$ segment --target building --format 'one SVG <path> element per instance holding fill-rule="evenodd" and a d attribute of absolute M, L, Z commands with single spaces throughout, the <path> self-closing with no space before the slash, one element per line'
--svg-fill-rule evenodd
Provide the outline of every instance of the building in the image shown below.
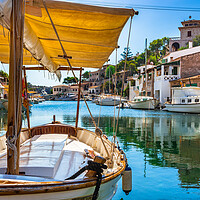
<path fill-rule="evenodd" d="M 70 92 L 70 86 L 68 85 L 63 85 L 65 84 L 61 85 L 53 86 L 53 95 L 62 94 L 66 94 Z"/>
<path fill-rule="evenodd" d="M 179 27 L 180 35 L 180 37 L 174 37 L 170 38 L 169 43 L 169 52 L 177 51 L 178 49 L 182 47 L 186 47 L 189 43 L 191 41 L 198 35 L 200 35 L 200 20 L 189 20 L 181 22 L 182 23 L 182 27 Z"/>
<path fill-rule="evenodd" d="M 153 65 L 146 65 L 148 66 L 143 65 L 143 66 L 138 67 L 138 74 L 134 74 L 133 77 L 128 77 L 129 85 L 129 100 L 131 100 L 136 96 L 154 96 L 154 68 L 157 66 Z M 146 76 L 147 74 L 147 78 L 146 80 Z"/>
<path fill-rule="evenodd" d="M 187 85 L 185 86 L 200 86 L 200 82 L 199 78 L 200 74 L 200 46 L 196 46 L 198 47 L 194 47 L 178 51 L 172 52 L 165 56 L 162 60 L 162 64 L 158 65 L 159 66 L 147 65 L 147 69 L 143 66 L 138 67 L 138 75 L 134 75 L 133 77 L 129 78 L 129 99 L 132 100 L 134 96 L 142 95 L 143 96 L 148 95 L 146 96 L 151 96 L 159 100 L 162 106 L 171 96 L 171 87 Z M 145 79 L 147 75 L 147 80 Z"/>
<path fill-rule="evenodd" d="M 98 94 L 96 95 L 100 94 L 101 90 L 101 86 L 99 85 L 97 86 L 93 86 L 89 87 L 89 94 Z"/>
<path fill-rule="evenodd" d="M 162 61 L 164 63 L 156 67 L 155 71 L 154 88 L 154 97 L 160 100 L 161 104 L 165 103 L 167 99 L 171 97 L 171 92 L 170 90 L 171 86 L 171 82 L 181 82 L 181 79 L 200 75 L 200 46 L 199 46 L 187 49 L 185 49 L 180 51 L 172 52 L 165 56 Z"/>

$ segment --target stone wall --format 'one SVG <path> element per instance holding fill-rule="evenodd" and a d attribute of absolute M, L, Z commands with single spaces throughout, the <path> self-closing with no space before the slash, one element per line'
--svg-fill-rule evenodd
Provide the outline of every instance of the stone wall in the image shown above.
<path fill-rule="evenodd" d="M 197 54 L 194 54 L 182 57 L 181 60 L 181 78 L 185 78 L 194 76 L 199 75 L 200 75 L 200 53 L 195 53 Z"/>

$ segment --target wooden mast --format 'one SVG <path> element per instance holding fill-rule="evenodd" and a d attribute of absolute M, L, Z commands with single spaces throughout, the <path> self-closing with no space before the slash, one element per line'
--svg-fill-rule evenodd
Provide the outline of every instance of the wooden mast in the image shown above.
<path fill-rule="evenodd" d="M 80 68 L 80 74 L 79 83 L 78 94 L 77 107 L 76 120 L 76 124 L 75 126 L 77 129 L 78 125 L 79 111 L 80 101 L 81 86 L 81 80 L 82 72 L 82 68 Z"/>
<path fill-rule="evenodd" d="M 21 121 L 22 99 L 22 76 L 23 54 L 23 41 L 24 19 L 24 4 L 23 0 L 12 0 L 12 8 L 10 22 L 10 50 L 9 73 L 9 86 L 8 109 L 8 126 L 6 135 L 7 139 L 7 174 L 19 174 L 19 166 L 20 140 L 19 136 L 21 128 Z"/>
<path fill-rule="evenodd" d="M 26 109 L 27 118 L 28 126 L 29 137 L 30 137 L 30 133 L 31 135 L 30 130 L 30 121 L 29 108 L 29 104 L 28 93 L 27 84 L 26 71 L 25 66 L 23 69 L 24 73 L 24 77 L 25 91 L 25 95 L 27 96 L 24 96 L 24 105 Z"/>

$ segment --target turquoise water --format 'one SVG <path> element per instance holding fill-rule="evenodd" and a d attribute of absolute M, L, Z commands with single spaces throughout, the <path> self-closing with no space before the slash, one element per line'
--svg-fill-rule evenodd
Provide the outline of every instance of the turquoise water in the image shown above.
<path fill-rule="evenodd" d="M 200 199 L 200 115 L 171 113 L 162 111 L 146 111 L 127 109 L 120 112 L 118 139 L 121 146 L 126 153 L 128 160 L 133 172 L 133 191 L 127 196 L 122 192 L 121 179 L 119 182 L 117 192 L 113 199 L 116 200 L 122 200 L 158 199 L 162 200 L 181 199 Z M 44 124 L 52 121 L 54 115 L 56 115 L 56 120 L 68 124 L 75 125 L 76 114 L 76 102 L 60 102 L 49 101 L 32 106 L 31 121 L 31 126 Z M 101 107 L 101 116 L 99 124 L 104 133 L 111 137 L 113 133 L 113 107 Z M 79 122 L 79 126 L 92 130 L 95 130 L 85 104 L 81 101 Z M 96 122 L 98 122 L 100 107 L 88 101 L 88 103 Z M 1 113 L 0 118 L 1 134 L 5 134 L 6 119 L 7 114 Z M 23 126 L 27 127 L 27 122 L 23 120 Z M 118 110 L 116 108 L 116 115 Z"/>

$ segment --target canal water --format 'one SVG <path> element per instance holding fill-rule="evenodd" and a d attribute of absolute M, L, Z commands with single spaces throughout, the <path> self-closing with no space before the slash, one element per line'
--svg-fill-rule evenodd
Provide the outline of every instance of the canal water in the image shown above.
<path fill-rule="evenodd" d="M 133 174 L 132 173 L 133 188 L 132 192 L 127 196 L 123 193 L 122 189 L 121 180 L 119 181 L 118 188 L 113 200 L 129 200 L 158 199 L 162 200 L 181 199 L 189 200 L 200 199 L 200 115 L 172 113 L 161 111 L 147 111 L 128 109 L 120 110 L 119 129 L 117 135 L 121 148 L 123 148 L 127 156 L 129 165 L 131 166 Z M 56 115 L 56 120 L 68 124 L 75 125 L 76 114 L 76 102 L 65 102 L 47 101 L 40 104 L 33 105 L 31 115 L 31 126 L 41 125 L 52 121 L 54 115 Z M 111 138 L 113 133 L 114 113 L 113 107 L 101 107 L 89 102 L 88 103 L 95 120 L 103 131 L 107 135 Z M 81 102 L 80 109 L 79 126 L 95 131 L 95 129 L 84 102 Z M 0 123 L 1 129 L 0 134 L 5 134 L 7 114 L 0 112 Z M 27 127 L 27 123 L 24 119 L 22 127 Z M 99 121 L 99 113 L 101 110 L 101 116 Z M 116 108 L 115 112 L 116 116 L 118 111 Z"/>

